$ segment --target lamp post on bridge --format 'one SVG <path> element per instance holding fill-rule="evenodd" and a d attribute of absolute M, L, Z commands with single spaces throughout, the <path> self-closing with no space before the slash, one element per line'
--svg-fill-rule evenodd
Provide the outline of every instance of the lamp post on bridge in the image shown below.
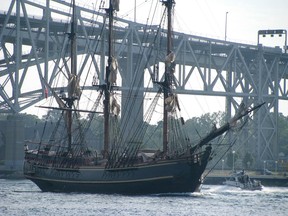
<path fill-rule="evenodd" d="M 234 159 L 235 151 L 232 151 L 232 154 L 233 158 L 232 158 L 233 160 L 232 163 L 233 161 L 232 166 L 232 170 L 234 174 Z"/>
<path fill-rule="evenodd" d="M 227 24 L 228 12 L 226 12 L 225 21 L 225 42 L 227 38 Z"/>
<path fill-rule="evenodd" d="M 266 161 L 264 161 L 264 163 L 263 174 L 266 175 Z"/>

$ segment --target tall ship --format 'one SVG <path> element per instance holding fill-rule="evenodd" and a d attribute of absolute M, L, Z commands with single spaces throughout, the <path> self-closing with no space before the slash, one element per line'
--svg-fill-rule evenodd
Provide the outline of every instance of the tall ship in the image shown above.
<path fill-rule="evenodd" d="M 139 109 L 135 101 L 144 103 L 144 98 L 134 97 L 132 92 L 143 91 L 143 87 L 138 87 L 137 82 L 144 83 L 142 79 L 137 80 L 125 99 L 128 106 L 121 108 L 116 98 L 121 94 L 116 82 L 118 65 L 113 43 L 114 17 L 119 8 L 119 0 L 110 0 L 108 6 L 104 8 L 108 21 L 107 35 L 108 52 L 104 83 L 93 82 L 94 94 L 98 95 L 91 110 L 85 110 L 78 108 L 83 96 L 79 82 L 79 76 L 77 72 L 77 22 L 75 18 L 75 0 L 70 5 L 73 13 L 71 21 L 71 31 L 68 35 L 70 41 L 71 63 L 71 69 L 67 77 L 67 86 L 60 92 L 55 88 L 46 83 L 58 106 L 42 106 L 42 108 L 59 112 L 59 118 L 48 139 L 29 141 L 25 144 L 25 150 L 24 173 L 25 177 L 35 183 L 42 191 L 57 192 L 74 192 L 115 194 L 148 194 L 194 192 L 199 190 L 203 180 L 203 175 L 208 163 L 217 153 L 218 145 L 212 140 L 223 136 L 237 125 L 247 121 L 263 104 L 254 106 L 242 104 L 232 119 L 221 126 L 211 125 L 211 131 L 201 137 L 196 143 L 192 142 L 188 132 L 181 128 L 185 125 L 184 119 L 178 115 L 180 108 L 179 98 L 175 92 L 175 84 L 174 73 L 176 69 L 175 55 L 173 51 L 173 33 L 172 22 L 175 0 L 161 0 L 167 19 L 167 49 L 163 76 L 160 80 L 151 79 L 158 87 L 158 92 L 154 94 L 150 107 L 143 112 L 133 109 Z M 147 129 L 156 108 L 160 104 L 162 109 L 161 149 L 145 149 L 147 138 Z M 87 141 L 88 131 L 99 130 L 103 132 L 100 149 L 91 148 Z M 92 123 L 98 120 L 103 126 L 92 129 Z M 85 120 L 81 114 L 86 113 Z M 130 116 L 134 120 L 128 122 Z M 139 118 L 135 119 L 139 114 Z"/>

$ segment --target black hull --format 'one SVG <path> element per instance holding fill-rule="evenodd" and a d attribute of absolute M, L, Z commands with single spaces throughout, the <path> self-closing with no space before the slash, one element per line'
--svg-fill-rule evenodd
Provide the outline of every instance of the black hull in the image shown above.
<path fill-rule="evenodd" d="M 68 192 L 91 193 L 116 194 L 147 194 L 170 193 L 192 192 L 199 191 L 201 183 L 202 175 L 208 163 L 203 161 L 195 163 L 191 160 L 183 159 L 182 160 L 166 161 L 148 165 L 141 165 L 132 168 L 118 169 L 112 169 L 108 170 L 104 168 L 96 167 L 83 167 L 76 169 L 44 167 L 45 166 L 36 165 L 26 161 L 24 165 L 24 176 L 34 182 L 42 191 L 48 192 Z"/>

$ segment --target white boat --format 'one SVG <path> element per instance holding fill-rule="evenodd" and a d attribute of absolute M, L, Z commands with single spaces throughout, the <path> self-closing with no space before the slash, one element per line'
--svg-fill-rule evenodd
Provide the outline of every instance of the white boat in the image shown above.
<path fill-rule="evenodd" d="M 223 183 L 225 185 L 236 187 L 238 187 L 244 190 L 262 190 L 263 188 L 263 186 L 260 181 L 256 180 L 252 180 L 245 172 L 244 170 L 242 171 L 233 173 L 230 177 L 226 179 Z"/>

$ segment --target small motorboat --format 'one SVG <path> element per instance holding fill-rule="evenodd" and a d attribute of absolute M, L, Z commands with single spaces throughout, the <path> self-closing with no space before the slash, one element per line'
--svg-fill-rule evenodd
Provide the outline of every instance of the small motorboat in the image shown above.
<path fill-rule="evenodd" d="M 256 180 L 252 180 L 245 172 L 243 169 L 242 171 L 238 172 L 234 172 L 230 177 L 226 179 L 223 183 L 225 185 L 231 186 L 238 187 L 244 190 L 262 190 L 263 188 L 263 186 L 260 181 Z"/>

